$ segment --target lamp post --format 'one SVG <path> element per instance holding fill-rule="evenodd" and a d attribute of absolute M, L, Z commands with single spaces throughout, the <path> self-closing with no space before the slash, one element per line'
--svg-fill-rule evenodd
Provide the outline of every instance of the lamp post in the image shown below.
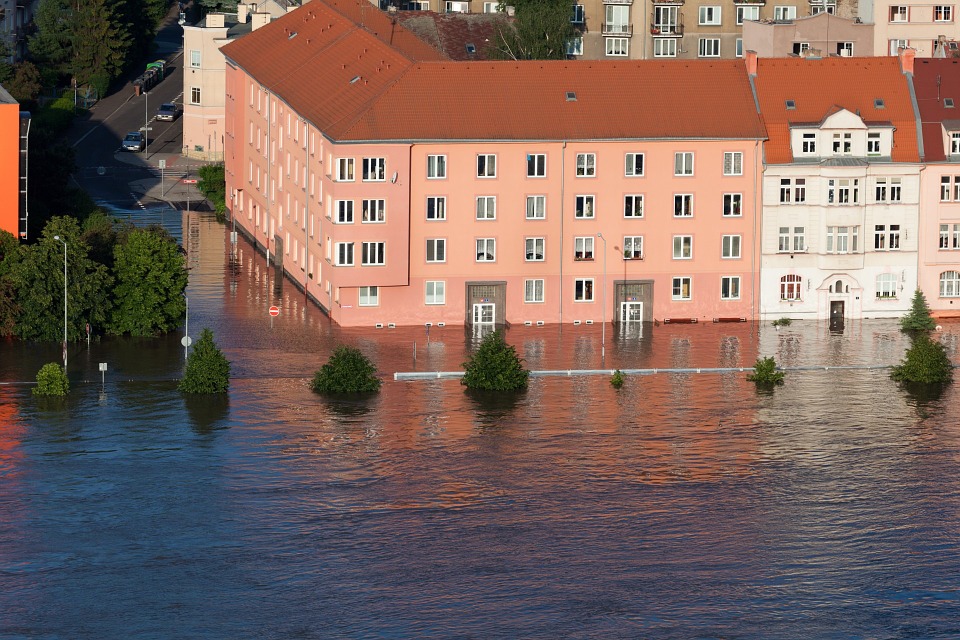
<path fill-rule="evenodd" d="M 148 126 L 148 92 L 144 91 L 145 105 L 145 113 L 144 136 L 144 153 L 146 157 L 148 150 L 149 141 Z"/>
<path fill-rule="evenodd" d="M 67 342 L 68 337 L 67 334 L 67 312 L 68 308 L 67 287 L 67 244 L 58 234 L 53 238 L 63 244 L 64 248 L 64 312 L 63 335 L 63 352 L 64 372 L 66 372 L 68 363 Z"/>
<path fill-rule="evenodd" d="M 605 362 L 605 323 L 607 276 L 607 243 L 601 232 L 597 232 L 597 237 L 603 241 L 603 272 L 602 295 L 602 331 L 601 354 L 601 366 L 603 366 Z"/>

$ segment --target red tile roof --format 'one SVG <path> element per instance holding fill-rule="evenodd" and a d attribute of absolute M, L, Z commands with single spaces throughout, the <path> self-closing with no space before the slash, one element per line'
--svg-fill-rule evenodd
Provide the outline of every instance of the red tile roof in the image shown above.
<path fill-rule="evenodd" d="M 951 58 L 946 59 L 916 58 L 914 70 L 914 85 L 922 123 L 924 160 L 928 162 L 944 162 L 947 158 L 947 151 L 944 147 L 942 129 L 942 122 L 960 119 L 960 60 Z M 951 98 L 955 106 L 949 109 L 945 106 L 944 98 Z"/>
<path fill-rule="evenodd" d="M 484 13 L 468 14 L 458 13 L 440 14 L 429 11 L 403 11 L 396 14 L 400 24 L 454 60 L 467 61 L 488 60 L 487 52 L 495 40 L 497 31 L 509 24 L 507 15 L 499 13 Z M 468 51 L 468 45 L 472 45 L 474 49 L 473 54 Z"/>
<path fill-rule="evenodd" d="M 759 60 L 756 84 L 761 111 L 769 139 L 765 147 L 765 161 L 772 164 L 791 163 L 793 159 L 790 143 L 790 124 L 820 122 L 838 107 L 860 115 L 867 122 L 890 122 L 896 127 L 892 160 L 898 162 L 919 162 L 916 121 L 906 79 L 901 71 L 899 57 L 876 57 L 872 58 L 827 58 L 823 59 L 765 58 Z M 883 99 L 885 108 L 877 108 L 874 103 L 877 98 Z M 795 100 L 795 109 L 786 109 L 786 100 Z"/>

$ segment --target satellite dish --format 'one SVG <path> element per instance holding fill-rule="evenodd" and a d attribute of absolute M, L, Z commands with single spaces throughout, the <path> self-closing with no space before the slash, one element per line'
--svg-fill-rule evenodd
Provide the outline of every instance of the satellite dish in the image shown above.
<path fill-rule="evenodd" d="M 398 178 L 398 173 L 396 172 L 394 172 L 391 178 L 391 183 L 396 183 L 396 182 Z"/>

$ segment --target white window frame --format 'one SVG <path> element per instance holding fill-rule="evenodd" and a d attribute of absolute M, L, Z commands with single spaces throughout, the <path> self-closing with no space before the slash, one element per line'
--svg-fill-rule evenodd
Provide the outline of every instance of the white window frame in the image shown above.
<path fill-rule="evenodd" d="M 446 263 L 446 238 L 426 238 L 425 263 Z"/>
<path fill-rule="evenodd" d="M 578 35 L 567 40 L 566 45 L 566 54 L 569 56 L 583 56 L 583 37 Z"/>
<path fill-rule="evenodd" d="M 525 279 L 524 284 L 524 303 L 531 304 L 538 304 L 544 302 L 544 279 Z"/>
<path fill-rule="evenodd" d="M 199 50 L 191 49 L 189 53 L 190 61 L 190 67 L 195 69 L 201 68 L 201 51 Z"/>
<path fill-rule="evenodd" d="M 951 132 L 950 137 L 950 151 L 951 155 L 955 155 L 960 154 L 960 132 Z"/>
<path fill-rule="evenodd" d="M 827 226 L 827 238 L 826 253 L 831 254 L 855 254 L 860 253 L 859 240 L 859 226 L 851 225 Z"/>
<path fill-rule="evenodd" d="M 576 177 L 596 177 L 596 153 L 578 153 L 576 157 Z"/>
<path fill-rule="evenodd" d="M 354 266 L 354 242 L 337 242 L 335 246 L 335 266 Z"/>
<path fill-rule="evenodd" d="M 760 5 L 737 5 L 736 10 L 736 25 L 743 25 L 745 21 L 756 21 L 760 19 Z"/>
<path fill-rule="evenodd" d="M 385 266 L 385 242 L 381 241 L 363 241 L 362 246 L 361 266 Z"/>
<path fill-rule="evenodd" d="M 444 179 L 447 177 L 446 172 L 446 166 L 447 156 L 442 154 L 436 155 L 430 154 L 432 155 L 427 155 L 427 179 Z"/>
<path fill-rule="evenodd" d="M 429 221 L 437 221 L 446 220 L 446 196 L 427 196 L 425 207 L 425 218 Z M 431 208 L 433 211 L 433 216 L 431 216 Z"/>
<path fill-rule="evenodd" d="M 910 7 L 907 5 L 891 5 L 889 8 L 889 23 L 902 23 L 909 22 Z"/>
<path fill-rule="evenodd" d="M 721 300 L 740 300 L 741 284 L 741 276 L 721 276 L 720 296 Z"/>
<path fill-rule="evenodd" d="M 797 18 L 797 7 L 788 5 L 779 5 L 774 7 L 774 21 L 782 21 L 793 20 Z"/>
<path fill-rule="evenodd" d="M 545 237 L 527 237 L 525 240 L 525 251 L 524 253 L 525 261 L 530 262 L 541 262 L 545 260 Z"/>
<path fill-rule="evenodd" d="M 792 302 L 802 301 L 802 290 L 803 278 L 797 274 L 786 274 L 780 278 L 780 297 L 781 301 Z"/>
<path fill-rule="evenodd" d="M 742 236 L 738 234 L 726 234 L 722 236 L 721 249 L 721 259 L 742 259 Z"/>
<path fill-rule="evenodd" d="M 743 175 L 743 152 L 738 151 L 734 152 L 724 152 L 723 161 L 723 175 L 728 176 L 738 176 Z"/>
<path fill-rule="evenodd" d="M 527 178 L 546 178 L 546 154 L 540 153 L 527 153 Z"/>
<path fill-rule="evenodd" d="M 191 95 L 190 104 L 195 105 L 201 105 L 201 87 L 191 87 Z"/>
<path fill-rule="evenodd" d="M 496 238 L 477 238 L 475 243 L 476 251 L 476 262 L 496 262 Z"/>
<path fill-rule="evenodd" d="M 878 132 L 867 132 L 867 143 L 866 150 L 867 156 L 881 156 L 881 134 Z"/>
<path fill-rule="evenodd" d="M 595 289 L 594 284 L 594 278 L 575 278 L 574 283 L 574 302 L 579 302 L 590 303 L 594 302 Z"/>
<path fill-rule="evenodd" d="M 336 212 L 336 224 L 353 224 L 355 220 L 354 200 L 350 199 L 345 200 L 336 200 L 334 201 Z"/>
<path fill-rule="evenodd" d="M 629 260 L 643 260 L 643 235 L 633 235 L 631 236 L 624 236 L 623 241 L 624 259 Z"/>
<path fill-rule="evenodd" d="M 497 160 L 497 154 L 477 154 L 476 161 L 476 178 L 496 178 Z"/>
<path fill-rule="evenodd" d="M 644 176 L 645 162 L 645 154 L 641 152 L 629 152 L 625 154 L 625 177 L 640 177 Z"/>
<path fill-rule="evenodd" d="M 605 55 L 611 57 L 627 57 L 629 54 L 629 43 L 630 39 L 627 37 L 605 37 Z"/>
<path fill-rule="evenodd" d="M 673 252 L 672 256 L 674 260 L 691 260 L 693 257 L 693 235 L 673 235 Z"/>
<path fill-rule="evenodd" d="M 528 220 L 543 220 L 546 216 L 546 195 L 530 195 L 526 196 L 526 207 L 525 218 Z"/>
<path fill-rule="evenodd" d="M 624 218 L 631 219 L 639 219 L 644 217 L 644 194 L 628 194 L 624 196 Z"/>
<path fill-rule="evenodd" d="M 724 193 L 723 198 L 722 217 L 742 217 L 743 203 L 743 193 Z"/>
<path fill-rule="evenodd" d="M 574 238 L 574 261 L 590 261 L 595 259 L 595 238 L 592 236 L 579 236 Z"/>
<path fill-rule="evenodd" d="M 379 306 L 379 286 L 364 286 L 358 288 L 358 306 L 365 307 L 372 307 Z"/>
<path fill-rule="evenodd" d="M 675 152 L 674 172 L 674 176 L 679 177 L 689 177 L 694 176 L 695 164 L 695 157 L 694 152 Z"/>
<path fill-rule="evenodd" d="M 676 276 L 672 278 L 671 299 L 675 301 L 687 301 L 692 300 L 692 276 Z"/>
<path fill-rule="evenodd" d="M 353 182 L 355 179 L 355 159 L 351 157 L 352 158 L 336 158 L 336 168 L 335 181 L 340 182 Z"/>
<path fill-rule="evenodd" d="M 445 305 L 445 281 L 429 281 L 425 281 L 425 305 Z"/>
<path fill-rule="evenodd" d="M 953 5 L 934 5 L 934 22 L 939 23 L 946 23 L 953 22 Z"/>
<path fill-rule="evenodd" d="M 361 214 L 361 222 L 368 224 L 377 224 L 385 222 L 385 199 L 365 199 L 362 201 Z"/>
<path fill-rule="evenodd" d="M 596 216 L 596 199 L 595 195 L 587 194 L 580 194 L 575 196 L 575 201 L 574 214 L 575 219 L 594 219 Z"/>
<path fill-rule="evenodd" d="M 685 193 L 683 194 L 674 194 L 674 209 L 673 218 L 689 218 L 694 216 L 694 201 L 693 194 Z"/>
<path fill-rule="evenodd" d="M 945 271 L 940 273 L 939 282 L 940 286 L 939 297 L 944 298 L 953 298 L 960 297 L 960 272 L 956 271 Z"/>
<path fill-rule="evenodd" d="M 810 132 L 801 133 L 801 154 L 806 155 L 815 155 L 817 148 L 817 134 Z"/>
<path fill-rule="evenodd" d="M 706 37 L 704 38 L 699 38 L 698 47 L 698 58 L 719 58 L 721 55 L 721 39 L 718 37 Z"/>
<path fill-rule="evenodd" d="M 721 6 L 715 5 L 703 5 L 699 7 L 698 16 L 698 25 L 722 25 L 722 10 Z"/>
<path fill-rule="evenodd" d="M 654 46 L 654 58 L 677 58 L 677 38 L 654 38 L 653 44 Z"/>
<path fill-rule="evenodd" d="M 476 196 L 475 219 L 479 221 L 488 221 L 496 219 L 496 196 Z"/>
<path fill-rule="evenodd" d="M 366 157 L 362 159 L 362 182 L 384 182 L 386 179 L 386 172 L 385 165 L 386 159 L 381 157 Z"/>

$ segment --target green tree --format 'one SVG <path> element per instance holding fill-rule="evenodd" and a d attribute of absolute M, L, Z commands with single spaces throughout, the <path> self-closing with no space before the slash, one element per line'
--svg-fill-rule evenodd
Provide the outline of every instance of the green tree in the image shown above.
<path fill-rule="evenodd" d="M 226 195 L 225 176 L 225 171 L 223 163 L 218 163 L 201 166 L 198 172 L 201 179 L 197 185 L 199 190 L 214 206 L 215 211 L 219 220 L 223 221 L 226 210 L 225 193 Z"/>
<path fill-rule="evenodd" d="M 511 23 L 505 22 L 499 27 L 488 54 L 491 58 L 513 60 L 561 60 L 567 58 L 567 43 L 578 34 L 571 21 L 571 3 L 567 0 L 511 0 L 510 4 L 515 7 L 515 20 Z"/>
<path fill-rule="evenodd" d="M 66 396 L 69 392 L 69 381 L 60 364 L 56 363 L 48 363 L 41 368 L 37 375 L 37 384 L 33 389 L 33 394 L 40 396 Z"/>
<path fill-rule="evenodd" d="M 28 39 L 28 48 L 31 58 L 55 75 L 65 75 L 69 73 L 70 62 L 73 56 L 73 47 L 75 28 L 74 2 L 70 0 L 40 0 L 34 15 L 34 24 L 37 31 Z"/>
<path fill-rule="evenodd" d="M 184 257 L 174 239 L 161 228 L 154 227 L 146 229 L 134 229 L 122 234 L 115 247 L 113 273 L 115 285 L 113 291 L 114 304 L 107 330 L 114 334 L 128 334 L 136 336 L 149 336 L 165 333 L 179 326 L 185 311 L 185 301 L 183 296 L 188 280 Z"/>
<path fill-rule="evenodd" d="M 0 337 L 5 337 L 13 334 L 19 309 L 16 303 L 16 290 L 12 273 L 21 256 L 21 249 L 19 241 L 9 232 L 0 230 Z"/>
<path fill-rule="evenodd" d="M 915 292 L 912 301 L 910 311 L 900 319 L 901 331 L 908 332 L 928 332 L 934 330 L 936 326 L 936 322 L 931 316 L 929 307 L 922 291 L 918 288 Z"/>
<path fill-rule="evenodd" d="M 237 4 L 237 0 L 199 0 L 199 4 L 203 7 L 205 13 L 214 12 L 236 12 Z"/>
<path fill-rule="evenodd" d="M 54 236 L 58 235 L 67 242 L 68 299 L 68 340 L 75 341 L 85 336 L 85 326 L 88 322 L 94 327 L 104 327 L 110 307 L 109 294 L 112 280 L 106 268 L 88 258 L 88 248 L 80 239 L 80 228 L 76 220 L 68 217 L 58 217 L 50 220 L 36 245 L 22 247 L 22 257 L 11 272 L 17 292 L 16 302 L 20 309 L 14 333 L 22 339 L 37 341 L 58 341 L 62 339 L 63 321 L 63 246 Z"/>
<path fill-rule="evenodd" d="M 181 392 L 193 394 L 221 394 L 226 393 L 229 387 L 230 371 L 230 363 L 215 344 L 212 331 L 208 328 L 204 328 L 188 357 L 184 377 L 180 382 L 178 388 Z"/>
<path fill-rule="evenodd" d="M 40 72 L 34 64 L 28 61 L 13 64 L 12 77 L 7 81 L 2 83 L 8 90 L 13 98 L 19 102 L 22 108 L 30 110 L 35 108 L 37 98 L 42 90 L 42 81 Z"/>
<path fill-rule="evenodd" d="M 118 77 L 124 70 L 134 44 L 130 32 L 130 24 L 122 21 L 121 7 L 110 0 L 87 0 L 79 6 L 74 29 L 74 55 L 72 61 L 72 71 L 78 84 L 84 85 L 96 80 L 102 85 L 102 78 L 107 77 L 108 81 Z M 106 86 L 97 86 L 98 91 L 106 92 Z"/>
<path fill-rule="evenodd" d="M 783 384 L 785 375 L 783 371 L 778 371 L 776 362 L 773 357 L 767 357 L 765 358 L 758 358 L 754 366 L 754 373 L 747 375 L 747 380 L 754 382 L 759 386 L 777 386 Z"/>
<path fill-rule="evenodd" d="M 925 384 L 939 384 L 951 382 L 953 373 L 953 367 L 944 347 L 940 342 L 932 339 L 925 333 L 920 333 L 914 338 L 911 346 L 905 354 L 903 361 L 892 369 L 891 376 L 894 380 L 901 382 Z"/>
<path fill-rule="evenodd" d="M 465 371 L 461 384 L 475 390 L 510 391 L 526 389 L 530 372 L 523 368 L 522 361 L 513 346 L 506 343 L 501 331 L 496 331 L 485 336 L 475 354 L 463 363 Z"/>
<path fill-rule="evenodd" d="M 321 367 L 315 374 L 311 384 L 313 391 L 320 393 L 350 393 L 373 392 L 378 391 L 381 385 L 381 381 L 376 374 L 376 368 L 370 360 L 357 349 L 349 346 L 342 345 L 337 347 L 326 364 Z"/>
<path fill-rule="evenodd" d="M 98 263 L 102 264 L 112 271 L 114 264 L 114 251 L 117 244 L 119 235 L 118 230 L 121 226 L 117 220 L 108 215 L 101 209 L 97 209 L 82 220 L 82 232 L 81 239 L 89 248 L 88 257 Z M 127 223 L 128 230 L 133 228 L 132 224 Z"/>

